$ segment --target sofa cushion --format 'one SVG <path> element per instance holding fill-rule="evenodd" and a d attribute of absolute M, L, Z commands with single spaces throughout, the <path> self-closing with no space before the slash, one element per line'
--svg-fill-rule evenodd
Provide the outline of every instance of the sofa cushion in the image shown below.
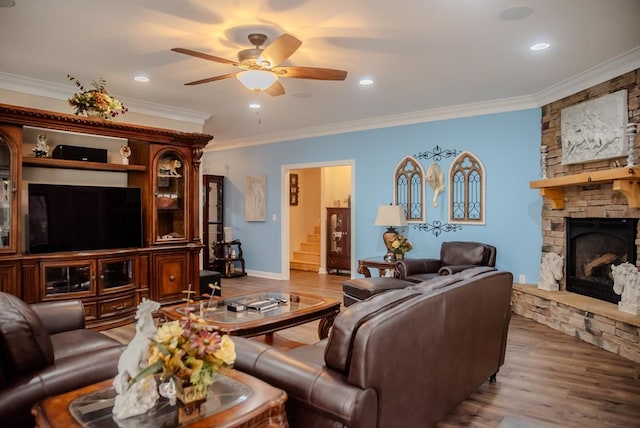
<path fill-rule="evenodd" d="M 406 290 L 392 290 L 382 294 L 379 294 L 369 299 L 350 306 L 338 315 L 333 325 L 325 350 L 325 362 L 327 366 L 346 374 L 348 368 L 350 364 L 351 352 L 351 347 L 357 333 L 359 327 L 365 322 L 374 316 L 387 310 L 403 302 L 420 295 L 420 293 L 414 290 Z"/>
<path fill-rule="evenodd" d="M 442 276 L 413 285 L 408 288 L 411 289 L 416 290 L 421 292 L 425 292 L 437 290 L 458 282 L 463 279 L 455 275 L 450 275 L 448 276 Z"/>
<path fill-rule="evenodd" d="M 468 242 L 443 242 L 441 248 L 441 260 L 443 265 L 478 265 L 483 263 L 486 248 L 482 243 Z"/>
<path fill-rule="evenodd" d="M 352 279 L 343 282 L 343 292 L 360 300 L 364 300 L 376 294 L 394 289 L 402 289 L 409 285 L 407 281 L 396 278 L 386 277 L 371 277 L 367 278 Z"/>
<path fill-rule="evenodd" d="M 35 312 L 24 302 L 15 296 L 5 293 L 0 293 L 0 343 L 2 363 L 6 379 L 9 381 L 18 377 L 23 374 L 36 371 L 53 364 L 54 358 L 53 346 L 45 327 Z"/>

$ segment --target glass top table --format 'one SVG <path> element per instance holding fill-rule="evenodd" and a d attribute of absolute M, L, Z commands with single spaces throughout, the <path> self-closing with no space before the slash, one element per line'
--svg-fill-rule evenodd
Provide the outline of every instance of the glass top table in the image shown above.
<path fill-rule="evenodd" d="M 236 370 L 231 369 L 218 376 L 209 389 L 206 403 L 202 404 L 202 412 L 199 418 L 180 426 L 177 421 L 177 406 L 171 406 L 166 398 L 160 398 L 154 408 L 146 414 L 120 420 L 113 419 L 112 410 L 115 394 L 111 379 L 58 395 L 49 397 L 35 404 L 32 409 L 36 422 L 36 426 L 43 427 L 87 428 L 172 427 L 188 426 L 194 428 L 217 426 L 232 427 L 260 426 L 281 427 L 288 427 L 285 408 L 286 393 L 254 377 Z"/>
<path fill-rule="evenodd" d="M 69 406 L 69 412 L 83 427 L 92 428 L 115 428 L 134 427 L 147 428 L 180 426 L 177 422 L 177 407 L 170 404 L 168 399 L 161 397 L 154 408 L 142 415 L 119 420 L 113 418 L 112 411 L 116 394 L 115 389 L 111 387 L 81 396 L 72 401 Z M 234 379 L 218 374 L 214 374 L 214 383 L 210 386 L 205 403 L 201 404 L 202 417 L 210 416 L 248 399 L 253 392 L 250 387 Z"/>
<path fill-rule="evenodd" d="M 205 320 L 207 324 L 220 333 L 248 337 L 274 333 L 274 332 L 312 321 L 319 320 L 318 334 L 320 339 L 326 338 L 334 320 L 340 310 L 340 302 L 336 300 L 322 297 L 299 293 L 286 293 L 267 291 L 211 301 L 203 300 L 188 304 L 175 305 L 161 309 L 161 315 L 170 320 L 176 320 L 184 317 L 186 312 L 191 312 L 195 315 Z M 256 303 L 263 303 L 264 309 L 253 309 Z"/>

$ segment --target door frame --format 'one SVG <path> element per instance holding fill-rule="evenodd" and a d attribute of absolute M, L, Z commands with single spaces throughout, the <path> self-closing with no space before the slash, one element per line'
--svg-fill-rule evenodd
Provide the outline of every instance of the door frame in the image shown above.
<path fill-rule="evenodd" d="M 351 201 L 352 201 L 350 214 L 351 220 L 351 233 L 350 237 L 351 259 L 350 263 L 351 267 L 351 276 L 353 277 L 355 262 L 355 204 L 352 202 L 355 201 L 355 159 L 342 160 L 281 165 L 281 170 L 281 275 L 281 279 L 286 280 L 290 280 L 290 227 L 289 204 L 289 170 L 318 168 L 338 166 L 351 166 Z M 325 224 L 326 212 L 321 211 L 321 259 L 326 252 Z M 319 273 L 326 273 L 326 269 Z"/>

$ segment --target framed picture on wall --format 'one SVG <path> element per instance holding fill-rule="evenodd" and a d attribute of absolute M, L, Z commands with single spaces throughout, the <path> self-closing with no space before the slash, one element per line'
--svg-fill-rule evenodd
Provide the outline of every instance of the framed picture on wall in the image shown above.
<path fill-rule="evenodd" d="M 245 200 L 245 221 L 255 221 L 264 222 L 266 217 L 266 176 L 247 176 L 247 188 Z"/>
<path fill-rule="evenodd" d="M 290 186 L 289 184 L 290 192 L 290 206 L 297 206 L 298 204 L 299 190 L 298 174 L 291 174 L 289 175 L 290 181 Z"/>

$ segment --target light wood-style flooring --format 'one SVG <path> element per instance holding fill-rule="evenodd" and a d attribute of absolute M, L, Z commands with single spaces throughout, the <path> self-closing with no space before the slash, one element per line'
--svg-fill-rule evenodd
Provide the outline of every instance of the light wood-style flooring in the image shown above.
<path fill-rule="evenodd" d="M 597 428 L 606 427 L 640 427 L 640 365 L 525 318 L 514 314 L 511 321 L 505 365 L 500 370 L 496 383 L 485 383 L 446 418 L 438 424 L 438 428 L 463 427 L 536 428 L 563 427 Z M 298 291 L 342 300 L 342 282 L 349 277 L 334 275 L 321 275 L 307 272 L 291 271 L 291 280 L 283 281 L 264 279 L 249 276 L 222 280 L 223 298 L 266 289 L 277 291 Z M 277 333 L 289 340 L 310 344 L 317 341 L 317 321 Z M 126 326 L 104 332 L 125 342 L 133 336 L 133 326 Z"/>

